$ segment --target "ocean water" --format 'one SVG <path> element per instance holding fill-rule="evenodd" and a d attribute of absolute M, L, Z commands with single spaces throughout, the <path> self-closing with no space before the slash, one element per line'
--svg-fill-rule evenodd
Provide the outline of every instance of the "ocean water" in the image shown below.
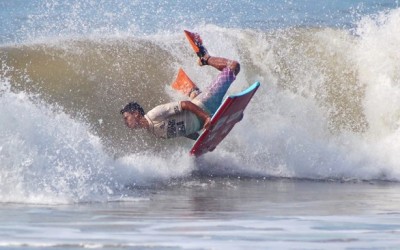
<path fill-rule="evenodd" d="M 400 249 L 400 218 L 400 13 L 399 2 L 394 0 L 344 1 L 289 0 L 173 1 L 100 1 L 62 0 L 0 1 L 0 249 L 38 249 L 42 248 L 73 249 L 87 248 L 118 249 Z M 138 101 L 147 110 L 161 103 L 185 98 L 168 87 L 181 66 L 201 89 L 217 75 L 215 69 L 197 66 L 195 57 L 183 35 L 183 28 L 200 33 L 211 54 L 235 59 L 241 62 L 241 72 L 228 93 L 236 93 L 258 80 L 262 85 L 246 110 L 244 118 L 216 150 L 198 159 L 188 156 L 192 141 L 185 139 L 159 140 L 143 132 L 129 131 L 121 120 L 119 109 L 132 100 Z"/>

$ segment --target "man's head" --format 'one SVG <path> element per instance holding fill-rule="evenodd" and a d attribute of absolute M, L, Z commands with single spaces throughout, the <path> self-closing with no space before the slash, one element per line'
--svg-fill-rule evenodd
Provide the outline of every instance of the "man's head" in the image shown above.
<path fill-rule="evenodd" d="M 130 128 L 134 129 L 137 128 L 141 128 L 140 124 L 140 120 L 144 117 L 144 113 L 145 114 L 143 109 L 138 103 L 134 102 L 129 102 L 124 108 L 120 110 L 120 112 L 123 116 L 124 121 L 126 125 Z"/>

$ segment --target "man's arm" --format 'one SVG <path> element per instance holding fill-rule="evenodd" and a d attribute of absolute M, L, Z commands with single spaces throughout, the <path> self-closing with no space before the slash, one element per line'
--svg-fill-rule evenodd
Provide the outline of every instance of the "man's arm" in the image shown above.
<path fill-rule="evenodd" d="M 190 101 L 183 101 L 182 100 L 181 105 L 182 110 L 187 110 L 193 113 L 198 117 L 204 122 L 204 126 L 202 126 L 206 129 L 208 129 L 210 128 L 210 124 L 211 118 L 209 114 L 199 107 Z"/>

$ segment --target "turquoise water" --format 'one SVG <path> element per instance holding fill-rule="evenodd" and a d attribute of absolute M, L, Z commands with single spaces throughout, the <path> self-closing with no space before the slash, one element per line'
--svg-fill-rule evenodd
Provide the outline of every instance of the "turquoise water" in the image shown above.
<path fill-rule="evenodd" d="M 27 249 L 51 248 L 64 249 L 96 248 L 105 249 L 244 249 L 396 249 L 400 247 L 399 235 L 400 127 L 400 29 L 400 10 L 397 1 L 190 1 L 56 1 L 17 1 L 0 1 L 0 249 Z M 245 113 L 244 118 L 216 150 L 197 160 L 187 155 L 193 141 L 182 139 L 170 141 L 158 140 L 146 134 L 126 130 L 118 110 L 129 101 L 136 100 L 147 110 L 161 103 L 184 98 L 169 88 L 180 66 L 202 89 L 217 74 L 212 68 L 196 66 L 196 59 L 182 33 L 183 28 L 199 32 L 211 54 L 235 59 L 241 62 L 241 72 L 228 93 L 238 93 L 257 80 L 262 84 Z"/>

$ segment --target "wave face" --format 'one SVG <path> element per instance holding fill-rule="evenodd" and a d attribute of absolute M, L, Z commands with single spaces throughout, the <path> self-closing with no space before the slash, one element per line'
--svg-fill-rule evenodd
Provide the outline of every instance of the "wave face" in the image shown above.
<path fill-rule="evenodd" d="M 179 67 L 183 67 L 188 74 L 202 89 L 218 74 L 211 67 L 197 67 L 194 56 L 181 32 L 131 35 L 83 36 L 53 39 L 0 46 L 1 71 L 0 78 L 0 201 L 5 202 L 53 203 L 118 200 L 131 195 L 140 195 L 139 187 L 164 184 L 176 178 L 188 178 L 193 174 L 226 176 L 303 178 L 321 180 L 400 180 L 400 51 L 399 8 L 375 15 L 362 17 L 351 31 L 331 28 L 289 28 L 266 31 L 251 29 L 229 28 L 213 25 L 199 25 L 194 29 L 201 34 L 211 54 L 236 59 L 241 62 L 242 71 L 228 93 L 241 91 L 255 81 L 260 81 L 262 85 L 245 112 L 245 117 L 215 151 L 198 160 L 192 159 L 187 153 L 193 142 L 182 138 L 168 141 L 156 139 L 144 132 L 130 131 L 124 126 L 119 111 L 128 101 L 136 100 L 147 110 L 159 104 L 184 98 L 169 87 Z"/>

